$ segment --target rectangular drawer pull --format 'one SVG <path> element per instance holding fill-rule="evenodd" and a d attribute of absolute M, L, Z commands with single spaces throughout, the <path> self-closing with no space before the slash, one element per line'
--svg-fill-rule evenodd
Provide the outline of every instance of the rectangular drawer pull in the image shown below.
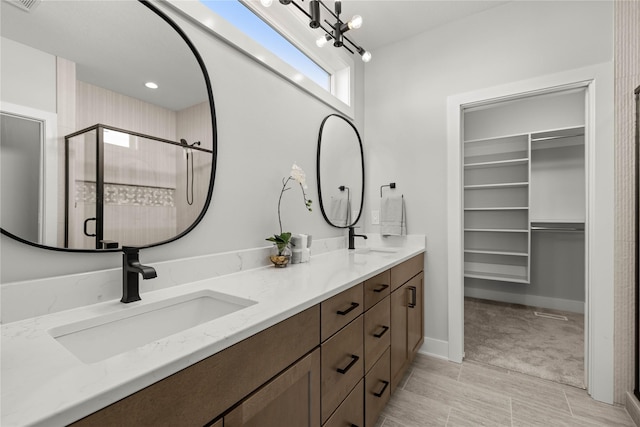
<path fill-rule="evenodd" d="M 381 338 L 389 329 L 389 327 L 387 326 L 382 326 L 383 329 L 382 330 L 380 333 L 374 334 L 372 335 L 376 338 Z"/>
<path fill-rule="evenodd" d="M 407 288 L 411 291 L 411 301 L 408 305 L 409 308 L 415 308 L 417 304 L 417 298 L 416 293 L 417 291 L 415 286 L 411 286 Z"/>
<path fill-rule="evenodd" d="M 345 310 L 341 310 L 337 311 L 337 314 L 340 315 L 346 315 L 353 310 L 359 306 L 359 303 L 355 302 L 352 302 L 350 307 L 349 308 Z"/>
<path fill-rule="evenodd" d="M 350 362 L 345 368 L 337 368 L 337 372 L 342 374 L 346 374 L 357 362 L 359 360 L 359 356 L 355 355 L 352 355 L 350 356 L 352 360 Z"/>
<path fill-rule="evenodd" d="M 380 381 L 384 384 L 381 390 L 377 393 L 372 393 L 377 397 L 382 397 L 382 396 L 387 388 L 390 382 L 382 380 Z"/>
<path fill-rule="evenodd" d="M 379 293 L 383 291 L 388 288 L 389 288 L 389 285 L 385 284 L 382 284 L 372 290 L 374 291 L 372 292 Z"/>

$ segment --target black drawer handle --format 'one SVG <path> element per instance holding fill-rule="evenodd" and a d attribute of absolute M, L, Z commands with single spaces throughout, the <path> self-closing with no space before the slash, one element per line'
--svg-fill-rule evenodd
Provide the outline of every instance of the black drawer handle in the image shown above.
<path fill-rule="evenodd" d="M 377 393 L 372 393 L 377 397 L 382 397 L 382 396 L 387 388 L 390 382 L 382 380 L 380 381 L 384 384 L 381 390 Z"/>
<path fill-rule="evenodd" d="M 346 374 L 357 362 L 359 360 L 359 356 L 355 355 L 351 355 L 352 360 L 350 362 L 345 368 L 337 368 L 337 372 L 342 374 Z"/>
<path fill-rule="evenodd" d="M 372 335 L 376 338 L 381 338 L 389 329 L 389 327 L 387 326 L 382 326 L 383 329 L 382 330 L 380 333 L 374 334 Z"/>
<path fill-rule="evenodd" d="M 411 286 L 407 288 L 411 291 L 411 302 L 409 302 L 408 307 L 411 308 L 415 308 L 417 304 L 417 291 L 415 286 Z"/>
<path fill-rule="evenodd" d="M 350 307 L 342 312 L 341 310 L 337 311 L 338 316 L 339 315 L 346 315 L 353 310 L 359 306 L 359 303 L 355 302 L 352 302 Z"/>
<path fill-rule="evenodd" d="M 382 292 L 383 291 L 388 288 L 389 288 L 389 285 L 385 284 L 382 284 L 378 287 L 373 289 L 373 292 L 378 293 Z"/>

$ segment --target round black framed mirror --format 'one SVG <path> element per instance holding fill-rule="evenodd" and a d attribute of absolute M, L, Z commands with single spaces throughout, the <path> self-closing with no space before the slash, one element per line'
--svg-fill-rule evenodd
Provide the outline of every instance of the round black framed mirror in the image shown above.
<path fill-rule="evenodd" d="M 215 179 L 217 144 L 215 109 L 210 79 L 202 58 L 191 41 L 175 22 L 149 1 L 128 0 L 122 1 L 95 0 L 86 2 L 70 1 L 36 2 L 32 10 L 26 11 L 10 2 L 2 2 L 1 26 L 2 46 L 1 138 L 2 180 L 2 234 L 40 248 L 68 251 L 119 251 L 124 246 L 144 248 L 171 242 L 190 232 L 203 217 L 210 203 Z"/>
<path fill-rule="evenodd" d="M 357 223 L 362 214 L 365 184 L 365 169 L 362 140 L 355 126 L 346 118 L 337 114 L 332 114 L 324 118 L 320 127 L 317 150 L 317 182 L 320 208 L 323 216 L 327 223 L 337 228 L 347 228 Z"/>

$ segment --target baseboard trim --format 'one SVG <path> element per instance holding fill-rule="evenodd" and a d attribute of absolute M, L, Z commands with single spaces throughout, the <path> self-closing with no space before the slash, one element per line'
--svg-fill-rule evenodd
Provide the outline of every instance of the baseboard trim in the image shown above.
<path fill-rule="evenodd" d="M 585 302 L 572 300 L 548 297 L 504 292 L 470 288 L 465 287 L 464 294 L 469 297 L 518 304 L 565 311 L 584 314 L 585 308 Z"/>
<path fill-rule="evenodd" d="M 632 392 L 627 392 L 626 399 L 626 403 L 625 407 L 636 426 L 640 426 L 640 403 L 639 401 Z"/>
<path fill-rule="evenodd" d="M 440 358 L 440 359 L 449 360 L 448 353 L 448 341 L 439 340 L 427 337 L 424 337 L 424 343 L 418 351 L 418 353 L 433 357 Z"/>

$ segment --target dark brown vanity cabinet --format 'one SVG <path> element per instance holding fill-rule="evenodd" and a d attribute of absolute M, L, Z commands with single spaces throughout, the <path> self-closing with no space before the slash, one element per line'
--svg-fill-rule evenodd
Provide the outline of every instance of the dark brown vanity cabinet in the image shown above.
<path fill-rule="evenodd" d="M 259 392 L 260 388 L 302 358 L 319 345 L 320 311 L 316 305 L 205 359 L 151 385 L 76 422 L 72 426 L 204 426 L 215 420 L 255 391 Z M 320 395 L 310 393 L 310 398 L 318 401 L 314 404 L 319 406 Z M 281 390 L 286 394 L 288 387 L 273 386 L 272 390 Z M 264 402 L 254 400 L 248 405 L 254 405 L 258 402 L 266 407 Z M 278 399 L 278 395 L 272 395 L 273 400 Z M 290 379 L 297 376 L 292 372 Z"/>
<path fill-rule="evenodd" d="M 184 426 L 243 427 L 340 427 L 344 426 L 373 427 L 423 341 L 423 255 L 421 254 L 340 293 L 314 306 L 84 418 L 76 422 L 73 426 Z"/>
<path fill-rule="evenodd" d="M 424 340 L 424 276 L 423 269 L 424 255 L 421 254 L 391 269 L 392 290 L 391 295 L 391 392 L 393 393 L 402 379 L 404 374 Z"/>

